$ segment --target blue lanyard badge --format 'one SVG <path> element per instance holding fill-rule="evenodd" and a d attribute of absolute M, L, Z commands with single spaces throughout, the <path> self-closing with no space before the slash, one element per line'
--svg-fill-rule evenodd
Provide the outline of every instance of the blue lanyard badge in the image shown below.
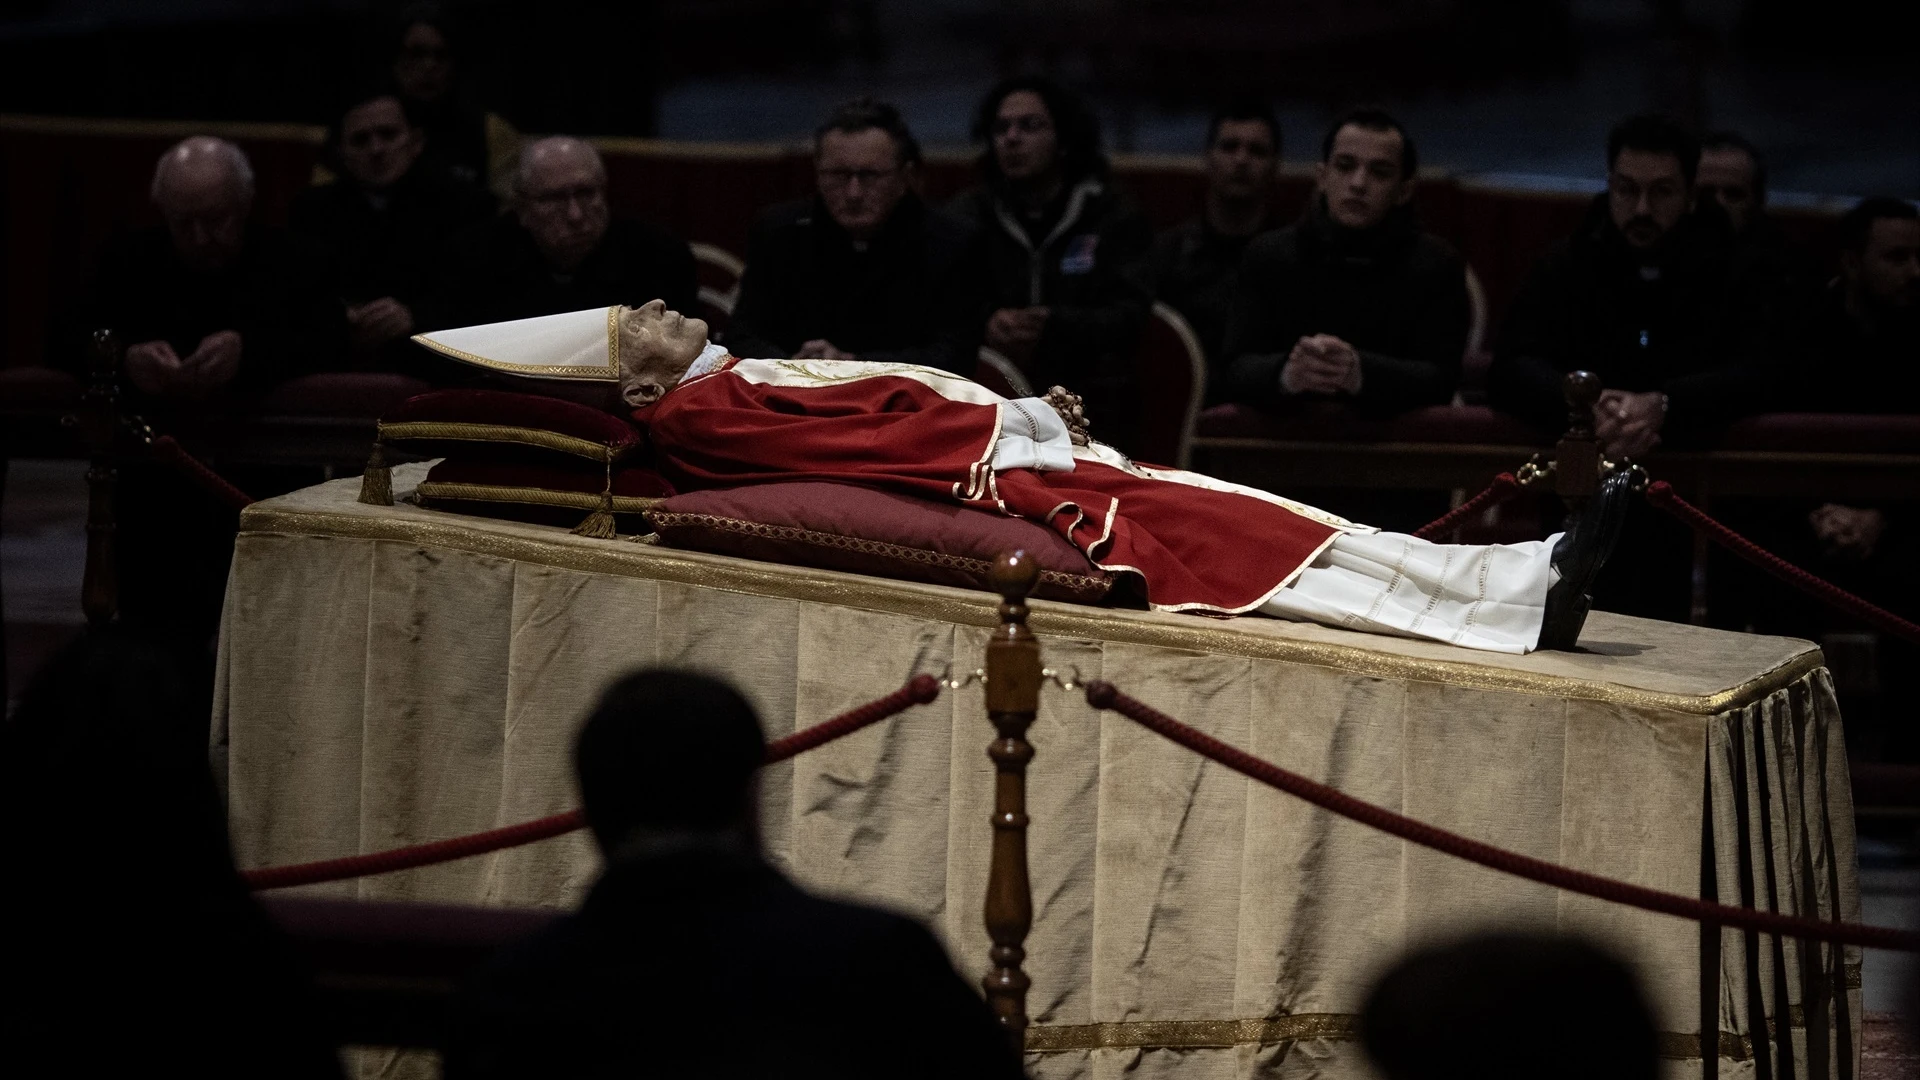
<path fill-rule="evenodd" d="M 1070 276 L 1090 273 L 1095 267 L 1095 252 L 1099 238 L 1097 234 L 1089 234 L 1070 238 L 1060 263 L 1060 273 Z"/>

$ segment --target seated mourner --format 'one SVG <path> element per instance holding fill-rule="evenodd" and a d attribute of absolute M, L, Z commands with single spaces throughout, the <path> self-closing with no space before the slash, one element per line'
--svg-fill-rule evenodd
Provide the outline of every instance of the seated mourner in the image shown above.
<path fill-rule="evenodd" d="M 973 137 L 988 146 L 978 161 L 985 185 L 956 199 L 952 208 L 974 229 L 984 245 L 988 291 L 984 343 L 1015 361 L 1035 386 L 1069 382 L 1102 420 L 1102 437 L 1126 450 L 1139 406 L 1132 354 L 1152 303 L 1147 257 L 1152 235 L 1144 216 L 1112 189 L 1100 149 L 1098 123 L 1086 105 L 1056 83 L 1042 77 L 1018 77 L 1001 82 L 986 94 L 974 119 Z"/>
<path fill-rule="evenodd" d="M 181 423 L 208 412 L 236 408 L 280 382 L 341 364 L 346 352 L 346 328 L 339 306 L 313 255 L 285 232 L 249 222 L 255 178 L 244 152 L 224 140 L 194 136 L 165 151 L 156 166 L 150 194 L 165 224 L 121 237 L 105 251 L 90 291 L 81 329 L 112 328 L 124 345 L 125 403 L 166 431 L 189 434 Z M 188 650 L 204 647 L 216 628 L 234 533 L 234 512 L 165 467 L 132 457 L 123 463 L 117 497 L 122 613 L 129 622 L 155 625 Z M 274 495 L 303 481 L 279 471 L 228 468 L 228 475 L 256 497 Z"/>
<path fill-rule="evenodd" d="M 333 265 L 337 298 L 344 304 L 354 347 L 363 365 L 433 375 L 435 367 L 418 368 L 421 358 L 405 339 L 421 327 L 415 313 L 430 296 L 436 263 L 451 235 L 491 213 L 492 197 L 475 187 L 456 182 L 436 160 L 423 158 L 424 138 L 395 93 L 380 83 L 353 92 L 330 131 L 326 150 L 336 178 L 301 192 L 290 210 L 290 228 L 325 252 Z"/>
<path fill-rule="evenodd" d="M 657 297 L 692 308 L 698 292 L 692 252 L 685 242 L 645 223 L 612 218 L 608 203 L 606 170 L 597 150 L 580 139 L 556 136 L 529 143 L 521 153 L 511 214 L 489 219 L 452 240 L 433 303 L 426 317 L 434 327 L 479 321 L 523 318 L 600 306 L 635 305 Z"/>
<path fill-rule="evenodd" d="M 759 845 L 757 779 L 765 748 L 758 717 L 737 691 L 704 675 L 645 669 L 608 688 L 577 739 L 574 758 L 584 810 L 607 867 L 578 911 L 491 963 L 456 1007 L 444 1071 L 449 1080 L 478 1078 L 652 1076 L 738 1078 L 1019 1077 L 1019 1061 L 983 1001 L 959 976 L 930 932 L 903 916 L 805 893 L 766 861 Z"/>
<path fill-rule="evenodd" d="M 981 279 L 976 244 L 966 228 L 930 210 L 913 188 L 920 161 L 919 147 L 896 109 L 864 98 L 839 106 L 815 134 L 816 197 L 772 208 L 758 217 L 749 241 L 746 272 L 726 336 L 729 347 L 745 355 L 907 362 L 971 374 L 979 341 Z"/>
<path fill-rule="evenodd" d="M 1253 237 L 1273 227 L 1270 197 L 1280 161 L 1281 132 L 1270 106 L 1250 99 L 1218 108 L 1210 122 L 1204 157 L 1207 183 L 1203 213 L 1155 237 L 1151 258 L 1155 295 L 1184 316 L 1200 341 L 1210 364 L 1221 357 L 1242 254 Z"/>
<path fill-rule="evenodd" d="M 1383 111 L 1360 108 L 1337 120 L 1324 139 L 1316 195 L 1301 222 L 1254 239 L 1244 254 L 1223 361 L 1216 369 L 1216 399 L 1270 407 L 1301 396 L 1347 399 L 1368 412 L 1383 414 L 1449 401 L 1455 389 L 1470 322 L 1464 263 L 1447 243 L 1419 230 L 1409 205 L 1417 162 L 1413 142 L 1403 127 Z"/>

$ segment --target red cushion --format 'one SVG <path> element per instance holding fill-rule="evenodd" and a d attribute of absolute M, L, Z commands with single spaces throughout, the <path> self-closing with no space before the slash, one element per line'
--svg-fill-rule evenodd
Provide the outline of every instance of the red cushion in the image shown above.
<path fill-rule="evenodd" d="M 381 440 L 409 452 L 428 456 L 477 457 L 484 446 L 500 452 L 492 456 L 518 460 L 550 459 L 556 456 L 600 462 L 620 460 L 644 445 L 644 433 L 626 418 L 588 405 L 544 396 L 483 389 L 439 390 L 411 397 L 380 420 Z"/>
<path fill-rule="evenodd" d="M 1273 439 L 1277 441 L 1346 442 L 1413 442 L 1533 446 L 1547 443 L 1540 433 L 1518 420 L 1483 406 L 1455 405 L 1428 406 L 1389 418 L 1367 417 L 1338 402 L 1302 402 L 1280 412 L 1270 412 L 1244 405 L 1232 404 L 1214 406 L 1201 414 L 1196 433 L 1202 437 Z"/>
<path fill-rule="evenodd" d="M 0 410 L 12 411 L 65 410 L 73 408 L 79 403 L 82 388 L 78 380 L 66 372 L 38 365 L 0 368 Z"/>
<path fill-rule="evenodd" d="M 530 461 L 499 461 L 469 458 L 449 458 L 434 464 L 417 491 L 421 505 L 434 509 L 573 527 L 586 515 L 603 508 L 608 481 L 605 470 L 584 469 L 574 464 L 558 464 Z M 612 508 L 619 515 L 640 514 L 674 492 L 670 484 L 651 468 L 617 465 L 611 474 Z M 624 531 L 644 531 L 637 521 Z"/>
<path fill-rule="evenodd" d="M 340 417 L 362 417 L 372 419 L 388 415 L 409 399 L 430 390 L 430 384 L 417 378 L 389 373 L 323 373 L 291 379 L 267 392 L 260 401 L 259 412 L 267 416 Z"/>
<path fill-rule="evenodd" d="M 999 554 L 1021 548 L 1034 556 L 1043 570 L 1036 597 L 1096 603 L 1108 593 L 1114 578 L 1095 567 L 1058 533 L 1022 519 L 857 486 L 799 481 L 675 495 L 647 513 L 665 545 L 774 562 L 986 590 L 988 572 Z"/>
<path fill-rule="evenodd" d="M 1819 453 L 1920 453 L 1920 416 L 1900 414 L 1870 414 L 1773 413 L 1745 418 L 1730 425 L 1721 443 L 1722 449 L 1812 452 Z"/>

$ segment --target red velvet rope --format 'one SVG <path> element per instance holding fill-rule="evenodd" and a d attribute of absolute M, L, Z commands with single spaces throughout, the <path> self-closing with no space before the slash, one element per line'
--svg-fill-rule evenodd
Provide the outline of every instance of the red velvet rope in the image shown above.
<path fill-rule="evenodd" d="M 1113 710 L 1182 746 L 1235 771 L 1332 812 L 1422 846 L 1522 878 L 1580 894 L 1705 923 L 1791 937 L 1920 953 L 1920 932 L 1820 920 L 1723 905 L 1605 878 L 1475 841 L 1360 800 L 1239 750 L 1119 692 L 1111 683 L 1096 681 L 1086 685 L 1087 702 L 1096 708 Z"/>
<path fill-rule="evenodd" d="M 242 875 L 250 889 L 258 891 L 370 876 L 462 859 L 551 838 L 585 827 L 586 821 L 579 809 L 519 824 L 455 838 L 362 855 L 252 870 Z M 829 720 L 766 744 L 766 762 L 770 764 L 785 760 L 897 714 L 913 706 L 934 701 L 940 693 L 940 681 L 929 675 L 918 675 L 895 692 Z"/>
<path fill-rule="evenodd" d="M 1874 604 L 1774 555 L 1711 517 L 1679 496 L 1666 481 L 1655 481 L 1645 490 L 1648 501 L 1746 561 L 1802 592 L 1895 636 L 1920 645 L 1920 626 Z"/>
<path fill-rule="evenodd" d="M 1415 531 L 1412 535 L 1423 540 L 1433 540 L 1450 532 L 1460 524 L 1480 512 L 1508 501 L 1522 489 L 1514 474 L 1503 472 L 1496 476 L 1488 487 L 1441 517 Z"/>
<path fill-rule="evenodd" d="M 186 450 L 170 435 L 160 435 L 153 440 L 151 447 L 155 456 L 173 465 L 199 484 L 211 494 L 238 510 L 243 509 L 256 500 L 232 484 Z"/>

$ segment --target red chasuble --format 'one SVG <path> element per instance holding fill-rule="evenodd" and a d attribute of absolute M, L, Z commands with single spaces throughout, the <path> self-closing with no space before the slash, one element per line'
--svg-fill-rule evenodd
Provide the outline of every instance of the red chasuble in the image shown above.
<path fill-rule="evenodd" d="M 648 427 L 661 466 L 682 490 L 804 479 L 861 484 L 1028 518 L 1057 530 L 1104 570 L 1137 573 L 1155 610 L 1239 613 L 1254 610 L 1293 579 L 1341 533 L 1373 531 L 1277 496 L 1184 471 L 1137 465 L 1105 446 L 1077 448 L 1072 472 L 1011 469 L 996 475 L 991 465 L 1004 414 L 1004 399 L 969 380 L 930 368 L 845 361 L 728 359 L 720 369 L 684 381 L 634 417 Z"/>

